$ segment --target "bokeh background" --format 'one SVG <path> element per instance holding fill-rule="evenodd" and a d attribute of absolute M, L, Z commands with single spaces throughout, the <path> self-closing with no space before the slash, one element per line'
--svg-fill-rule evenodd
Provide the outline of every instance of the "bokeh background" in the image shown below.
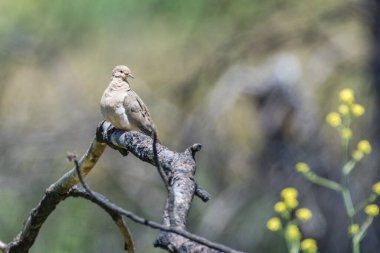
<path fill-rule="evenodd" d="M 197 182 L 212 194 L 212 199 L 205 204 L 195 197 L 189 219 L 189 231 L 246 252 L 287 252 L 281 237 L 266 230 L 265 223 L 274 213 L 272 209 L 283 186 L 295 186 L 300 192 L 301 205 L 310 208 L 314 214 L 313 219 L 302 226 L 303 235 L 317 239 L 321 252 L 351 252 L 346 230 L 348 222 L 340 195 L 312 184 L 293 171 L 293 165 L 299 161 L 308 162 L 316 173 L 339 181 L 341 157 L 339 135 L 324 123 L 325 115 L 338 106 L 337 93 L 344 87 L 353 88 L 359 102 L 366 106 L 366 114 L 354 123 L 354 140 L 369 139 L 373 146 L 373 153 L 362 162 L 351 178 L 354 201 L 359 201 L 369 194 L 371 185 L 380 179 L 379 166 L 379 122 L 378 97 L 380 93 L 380 8 L 376 0 L 246 1 L 209 0 L 175 1 L 151 0 L 139 1 L 105 0 L 55 1 L 1 0 L 0 5 L 0 239 L 7 243 L 19 232 L 26 217 L 42 196 L 46 188 L 72 167 L 65 158 L 68 151 L 82 155 L 93 138 L 97 125 L 102 119 L 99 108 L 100 98 L 109 81 L 112 68 L 119 63 L 128 65 L 136 77 L 131 84 L 148 106 L 157 125 L 162 143 L 171 149 L 181 151 L 197 141 L 204 145 L 197 157 Z M 31 252 L 123 252 L 123 243 L 116 227 L 106 213 L 86 200 L 69 199 L 60 204 L 44 225 Z M 160 221 L 165 198 L 165 190 L 155 168 L 129 155 L 125 158 L 109 147 L 87 179 L 92 188 L 104 194 L 123 207 L 149 219 Z M 151 246 L 158 232 L 128 221 L 138 252 L 161 252 Z M 379 247 L 380 222 L 376 221 L 362 243 L 363 252 L 376 252 Z"/>

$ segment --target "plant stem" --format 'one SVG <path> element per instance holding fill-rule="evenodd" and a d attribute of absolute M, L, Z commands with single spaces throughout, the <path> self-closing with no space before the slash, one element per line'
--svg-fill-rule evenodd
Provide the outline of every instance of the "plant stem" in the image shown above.
<path fill-rule="evenodd" d="M 350 161 L 346 163 L 343 167 L 342 171 L 345 176 L 350 174 L 351 171 L 355 168 L 356 162 L 355 160 L 350 160 Z"/>
<path fill-rule="evenodd" d="M 298 244 L 292 243 L 290 253 L 298 253 L 299 251 L 299 249 Z"/>
<path fill-rule="evenodd" d="M 356 165 L 356 161 L 354 160 L 349 161 L 349 144 L 350 138 L 344 139 L 342 137 L 342 149 L 343 155 L 341 175 L 342 174 L 341 184 L 342 190 L 342 195 L 347 214 L 350 222 L 351 227 L 354 223 L 354 217 L 356 212 L 353 203 L 351 194 L 349 188 L 349 175 Z M 357 235 L 353 236 L 352 241 L 353 253 L 360 253 L 360 244 L 361 236 L 357 236 L 360 234 L 360 230 Z M 350 117 L 347 117 L 344 123 L 345 127 L 350 128 L 351 121 Z"/>
<path fill-rule="evenodd" d="M 369 227 L 372 223 L 373 221 L 373 217 L 369 216 L 368 216 L 366 220 L 361 227 L 359 231 L 356 235 L 353 236 L 352 241 L 353 249 L 353 253 L 360 253 L 360 242 L 365 234 L 365 233 Z"/>
<path fill-rule="evenodd" d="M 329 179 L 319 176 L 313 172 L 308 172 L 303 175 L 310 181 L 321 186 L 331 189 L 335 191 L 341 192 L 342 190 L 342 186 L 338 183 Z"/>
<path fill-rule="evenodd" d="M 350 220 L 350 225 L 354 224 L 353 223 L 353 219 L 355 212 L 355 211 L 352 200 L 351 195 L 348 189 L 344 186 L 342 190 L 342 194 L 346 210 Z"/>
<path fill-rule="evenodd" d="M 352 240 L 353 253 L 360 253 L 360 240 L 356 240 L 354 236 Z"/>
<path fill-rule="evenodd" d="M 375 194 L 371 194 L 368 198 L 359 204 L 358 203 L 355 209 L 355 214 L 362 210 L 366 206 L 372 203 L 377 199 L 377 195 Z"/>
<path fill-rule="evenodd" d="M 287 238 L 286 237 L 286 241 L 288 250 L 289 253 L 299 253 L 299 242 L 296 242 Z"/>

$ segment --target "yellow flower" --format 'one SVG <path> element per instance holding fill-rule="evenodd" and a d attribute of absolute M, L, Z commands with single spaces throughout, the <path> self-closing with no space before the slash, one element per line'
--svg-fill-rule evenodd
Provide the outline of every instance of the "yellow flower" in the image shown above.
<path fill-rule="evenodd" d="M 362 151 L 356 150 L 355 150 L 352 155 L 353 159 L 357 161 L 360 161 L 363 157 L 364 155 Z"/>
<path fill-rule="evenodd" d="M 380 195 L 380 181 L 376 183 L 372 186 L 372 188 L 373 192 L 378 195 Z"/>
<path fill-rule="evenodd" d="M 361 140 L 357 145 L 357 149 L 365 154 L 370 154 L 372 150 L 371 144 L 366 140 Z"/>
<path fill-rule="evenodd" d="M 353 104 L 351 107 L 352 114 L 356 117 L 358 117 L 362 116 L 365 112 L 365 108 L 361 105 L 357 104 Z"/>
<path fill-rule="evenodd" d="M 285 234 L 288 239 L 293 240 L 299 240 L 301 236 L 301 234 L 298 227 L 296 225 L 292 224 L 290 226 L 289 224 L 287 228 L 286 229 L 286 234 Z"/>
<path fill-rule="evenodd" d="M 316 241 L 313 239 L 307 238 L 309 239 L 304 239 L 301 243 L 301 248 L 303 252 L 308 253 L 316 253 L 318 249 Z"/>
<path fill-rule="evenodd" d="M 330 112 L 326 117 L 326 121 L 329 125 L 333 127 L 337 127 L 341 125 L 342 121 L 340 115 L 338 113 L 334 112 Z"/>
<path fill-rule="evenodd" d="M 343 128 L 341 132 L 341 137 L 344 139 L 350 139 L 352 136 L 352 132 L 350 128 Z"/>
<path fill-rule="evenodd" d="M 365 212 L 368 216 L 372 216 L 373 217 L 378 215 L 379 213 L 379 207 L 375 204 L 371 204 L 366 206 L 364 212 L 365 210 Z"/>
<path fill-rule="evenodd" d="M 277 202 L 274 206 L 274 208 L 275 212 L 280 213 L 282 213 L 286 211 L 287 209 L 287 207 L 285 203 L 281 201 Z"/>
<path fill-rule="evenodd" d="M 268 220 L 266 225 L 267 229 L 274 232 L 279 230 L 283 227 L 282 226 L 280 219 L 276 217 L 273 217 Z"/>
<path fill-rule="evenodd" d="M 291 210 L 297 207 L 299 204 L 298 200 L 295 198 L 286 198 L 285 200 L 284 198 L 285 205 L 286 203 L 287 208 Z"/>
<path fill-rule="evenodd" d="M 300 173 L 307 173 L 310 169 L 309 165 L 305 163 L 301 162 L 297 163 L 295 166 L 296 170 Z"/>
<path fill-rule="evenodd" d="M 283 199 L 285 204 L 286 204 L 287 208 L 291 210 L 297 207 L 299 203 L 298 202 L 297 198 L 298 194 L 298 192 L 295 188 L 291 187 L 286 187 L 288 188 L 284 188 L 281 192 L 281 195 Z"/>
<path fill-rule="evenodd" d="M 354 93 L 352 89 L 347 88 L 342 90 L 341 90 L 339 94 L 340 101 L 343 103 L 347 104 L 351 104 L 353 103 L 355 99 L 354 97 Z"/>
<path fill-rule="evenodd" d="M 346 104 L 342 104 L 338 107 L 338 111 L 343 115 L 348 115 L 350 111 L 350 109 Z"/>
<path fill-rule="evenodd" d="M 349 226 L 348 233 L 350 236 L 353 236 L 358 233 L 359 229 L 359 225 L 357 224 L 351 224 L 353 225 Z"/>
<path fill-rule="evenodd" d="M 286 187 L 288 188 L 284 188 L 281 192 L 281 195 L 284 200 L 292 198 L 297 198 L 298 194 L 298 193 L 297 189 L 296 189 L 292 187 Z"/>
<path fill-rule="evenodd" d="M 303 221 L 307 221 L 307 220 L 311 219 L 312 215 L 312 213 L 309 209 L 305 208 L 301 208 L 296 211 L 296 216 L 299 220 Z"/>

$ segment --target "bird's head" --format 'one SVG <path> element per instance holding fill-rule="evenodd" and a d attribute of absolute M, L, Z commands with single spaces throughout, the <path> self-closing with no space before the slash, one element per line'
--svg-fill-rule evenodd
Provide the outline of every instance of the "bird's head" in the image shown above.
<path fill-rule="evenodd" d="M 118 65 L 113 69 L 112 74 L 113 77 L 117 77 L 121 78 L 126 81 L 128 77 L 134 78 L 130 70 L 127 66 L 123 65 Z"/>

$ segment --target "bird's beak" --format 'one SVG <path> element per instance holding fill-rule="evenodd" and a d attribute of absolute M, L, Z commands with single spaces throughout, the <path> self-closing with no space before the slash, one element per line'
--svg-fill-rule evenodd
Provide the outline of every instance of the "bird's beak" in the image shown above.
<path fill-rule="evenodd" d="M 128 77 L 134 78 L 134 75 L 130 73 L 129 72 Z"/>

